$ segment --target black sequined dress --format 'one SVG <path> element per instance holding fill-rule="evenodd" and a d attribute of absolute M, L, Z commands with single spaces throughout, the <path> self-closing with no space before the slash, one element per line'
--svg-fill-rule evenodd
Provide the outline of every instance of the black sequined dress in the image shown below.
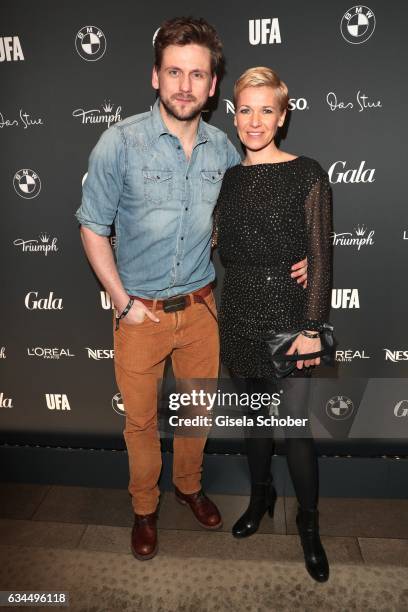
<path fill-rule="evenodd" d="M 222 362 L 240 376 L 263 377 L 272 374 L 264 345 L 260 339 L 262 332 L 273 330 L 288 330 L 299 326 L 305 329 L 318 329 L 321 323 L 328 320 L 331 289 L 331 192 L 328 176 L 317 162 L 303 155 L 290 161 L 248 166 L 236 165 L 225 173 L 216 209 L 216 233 L 219 251 L 225 271 L 219 316 Z M 290 276 L 290 267 L 308 255 L 308 285 L 306 290 Z"/>

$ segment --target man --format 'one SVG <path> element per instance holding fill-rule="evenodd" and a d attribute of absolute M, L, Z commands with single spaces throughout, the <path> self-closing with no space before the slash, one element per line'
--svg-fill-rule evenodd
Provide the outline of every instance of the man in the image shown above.
<path fill-rule="evenodd" d="M 82 205 L 77 212 L 84 247 L 92 267 L 114 303 L 116 311 L 114 338 L 116 379 L 126 408 L 125 438 L 129 457 L 130 479 L 129 489 L 135 514 L 130 547 L 135 557 L 142 560 L 151 558 L 157 553 L 157 533 L 156 526 L 159 491 L 157 484 L 161 468 L 160 442 L 157 430 L 157 382 L 162 376 L 166 358 L 171 355 L 174 374 L 177 379 L 217 378 L 219 365 L 219 347 L 214 298 L 211 287 L 215 275 L 211 255 L 212 214 L 226 169 L 241 162 L 240 156 L 223 132 L 203 122 L 200 117 L 209 97 L 214 96 L 222 54 L 222 46 L 215 29 L 202 19 L 175 18 L 164 23 L 155 39 L 155 61 L 151 85 L 160 93 L 152 111 L 130 117 L 105 131 L 91 154 L 87 179 L 84 184 Z M 173 478 L 177 500 L 190 507 L 199 523 L 206 528 L 215 529 L 221 526 L 221 518 L 217 508 L 202 491 L 200 484 L 205 436 L 176 436 L 174 440 Z M 113 221 L 116 229 L 116 264 L 108 240 Z M 294 267 L 298 281 L 305 280 L 302 262 Z"/>

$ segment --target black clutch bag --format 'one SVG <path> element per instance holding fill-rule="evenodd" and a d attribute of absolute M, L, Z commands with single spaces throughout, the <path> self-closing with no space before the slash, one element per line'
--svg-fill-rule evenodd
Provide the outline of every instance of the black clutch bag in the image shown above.
<path fill-rule="evenodd" d="M 263 336 L 273 368 L 273 373 L 276 378 L 282 378 L 289 375 L 296 367 L 297 360 L 305 360 L 320 357 L 322 362 L 326 365 L 334 365 L 334 354 L 336 343 L 333 334 L 334 327 L 328 323 L 324 323 L 320 335 L 322 349 L 317 352 L 306 354 L 302 354 L 286 355 L 291 345 L 302 330 L 298 329 L 280 332 L 270 331 Z"/>

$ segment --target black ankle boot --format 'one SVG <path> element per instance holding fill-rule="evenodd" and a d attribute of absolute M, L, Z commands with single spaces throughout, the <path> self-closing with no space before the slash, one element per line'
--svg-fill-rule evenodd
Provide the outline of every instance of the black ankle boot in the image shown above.
<path fill-rule="evenodd" d="M 318 514 L 318 510 L 303 510 L 299 507 L 296 519 L 298 529 L 304 554 L 306 568 L 311 577 L 318 582 L 324 582 L 328 580 L 329 576 L 329 566 L 326 554 L 322 545 L 319 534 Z"/>
<path fill-rule="evenodd" d="M 253 484 L 251 488 L 251 495 L 249 504 L 247 509 L 234 525 L 232 529 L 232 535 L 237 538 L 242 538 L 247 537 L 253 534 L 258 530 L 261 519 L 267 511 L 272 518 L 277 497 L 277 493 L 270 479 L 266 482 Z"/>

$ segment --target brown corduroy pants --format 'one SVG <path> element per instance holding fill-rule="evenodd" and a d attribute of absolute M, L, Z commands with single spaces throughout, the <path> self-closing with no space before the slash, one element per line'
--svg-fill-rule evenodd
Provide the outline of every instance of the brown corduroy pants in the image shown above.
<path fill-rule="evenodd" d="M 114 358 L 116 379 L 125 408 L 126 420 L 124 435 L 128 451 L 130 479 L 129 489 L 135 514 L 148 514 L 154 512 L 158 503 L 159 494 L 158 481 L 162 464 L 160 441 L 157 425 L 157 385 L 163 374 L 166 357 L 171 356 L 175 379 L 217 379 L 219 366 L 219 341 L 217 321 L 211 313 L 217 314 L 214 297 L 212 293 L 205 298 L 206 304 L 194 303 L 179 311 L 167 314 L 162 310 L 154 310 L 161 322 L 155 323 L 147 317 L 139 324 L 128 324 L 120 320 L 119 330 L 114 331 Z M 174 435 L 173 452 L 173 483 L 185 494 L 194 493 L 200 489 L 202 465 L 206 435 L 190 437 Z"/>

